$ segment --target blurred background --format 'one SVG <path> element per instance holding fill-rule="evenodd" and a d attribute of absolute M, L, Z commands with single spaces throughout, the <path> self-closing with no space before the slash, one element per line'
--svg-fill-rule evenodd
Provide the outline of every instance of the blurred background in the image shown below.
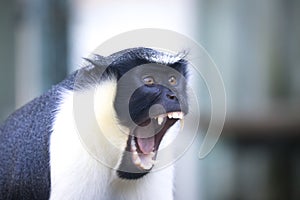
<path fill-rule="evenodd" d="M 174 30 L 187 36 L 204 46 L 219 68 L 224 80 L 228 100 L 228 111 L 225 126 L 220 139 L 213 151 L 204 159 L 200 160 L 197 156 L 201 141 L 203 131 L 183 158 L 178 161 L 175 195 L 177 200 L 185 199 L 216 200 L 300 200 L 300 194 L 300 23 L 300 0 L 222 0 L 164 0 L 141 1 L 135 0 L 124 1 L 92 0 L 75 0 L 71 1 L 53 0 L 1 0 L 0 5 L 0 116 L 1 122 L 14 110 L 51 87 L 51 85 L 60 81 L 69 73 L 79 67 L 83 57 L 87 57 L 99 44 L 117 34 L 139 28 L 160 28 Z"/>

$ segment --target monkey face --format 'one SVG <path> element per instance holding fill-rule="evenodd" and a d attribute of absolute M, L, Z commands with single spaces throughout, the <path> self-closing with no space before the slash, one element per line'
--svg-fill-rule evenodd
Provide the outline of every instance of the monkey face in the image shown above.
<path fill-rule="evenodd" d="M 179 121 L 183 124 L 183 118 L 188 113 L 187 92 L 187 62 L 182 54 L 171 54 L 147 48 L 135 48 L 122 51 L 107 57 L 100 57 L 96 60 L 88 60 L 93 66 L 82 71 L 78 76 L 83 78 L 78 81 L 79 87 L 96 84 L 97 90 L 95 111 L 98 124 L 103 134 L 113 146 L 119 148 L 118 156 L 111 156 L 111 159 L 118 157 L 117 161 L 111 161 L 109 165 L 117 169 L 117 174 L 120 178 L 129 179 L 135 179 L 140 178 L 151 171 L 154 166 L 158 154 L 162 147 L 166 137 L 171 132 L 171 127 Z M 96 141 L 96 139 L 88 139 L 88 141 Z M 108 153 L 115 152 L 114 150 L 109 150 Z"/>
<path fill-rule="evenodd" d="M 151 170 L 155 163 L 159 148 L 161 142 L 169 128 L 175 124 L 179 120 L 183 125 L 183 119 L 188 111 L 186 88 L 186 71 L 185 66 L 178 64 L 171 66 L 152 64 L 139 65 L 127 72 L 125 76 L 119 79 L 118 84 L 116 97 L 114 105 L 120 123 L 130 129 L 126 148 L 126 152 L 123 157 L 118 175 L 123 178 L 132 179 L 138 178 L 144 175 Z"/>

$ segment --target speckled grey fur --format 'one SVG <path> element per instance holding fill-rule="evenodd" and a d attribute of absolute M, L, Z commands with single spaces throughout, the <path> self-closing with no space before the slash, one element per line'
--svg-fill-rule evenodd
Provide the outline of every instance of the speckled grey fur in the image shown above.
<path fill-rule="evenodd" d="M 67 88 L 72 89 L 75 74 L 72 74 L 69 78 L 57 85 L 41 96 L 33 100 L 13 113 L 0 127 L 0 200 L 13 199 L 19 200 L 23 199 L 38 200 L 49 199 L 50 189 L 50 181 L 49 158 L 48 146 L 50 133 L 51 133 L 52 123 L 60 96 L 60 90 Z"/>

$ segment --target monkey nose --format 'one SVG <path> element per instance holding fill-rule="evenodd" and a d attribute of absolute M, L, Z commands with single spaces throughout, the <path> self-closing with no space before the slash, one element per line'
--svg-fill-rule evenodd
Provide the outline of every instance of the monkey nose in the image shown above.
<path fill-rule="evenodd" d="M 171 100 L 177 100 L 177 98 L 175 94 L 166 94 L 167 98 Z"/>

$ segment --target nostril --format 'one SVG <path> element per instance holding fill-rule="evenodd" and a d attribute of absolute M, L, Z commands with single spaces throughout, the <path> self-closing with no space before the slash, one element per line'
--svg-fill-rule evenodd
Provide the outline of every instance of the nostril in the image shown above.
<path fill-rule="evenodd" d="M 176 100 L 177 99 L 175 95 L 171 94 L 167 94 L 167 97 L 171 100 Z"/>

